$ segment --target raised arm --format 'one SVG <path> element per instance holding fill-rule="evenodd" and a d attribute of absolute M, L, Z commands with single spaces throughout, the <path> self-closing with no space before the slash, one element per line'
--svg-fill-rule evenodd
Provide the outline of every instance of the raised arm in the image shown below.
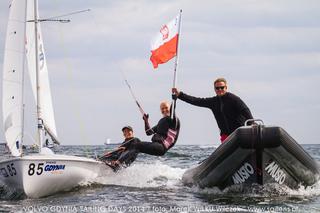
<path fill-rule="evenodd" d="M 180 91 L 176 88 L 172 88 L 172 92 L 175 96 L 181 100 L 182 100 L 190 104 L 201 107 L 205 107 L 210 108 L 214 107 L 213 104 L 213 99 L 212 97 L 208 98 L 202 98 L 191 96 L 186 94 L 181 91 Z"/>
<path fill-rule="evenodd" d="M 144 122 L 145 126 L 145 129 L 146 135 L 150 136 L 151 135 L 155 133 L 155 130 L 156 126 L 152 128 L 150 127 L 149 120 L 148 121 L 149 116 L 148 114 L 144 114 L 143 117 Z"/>

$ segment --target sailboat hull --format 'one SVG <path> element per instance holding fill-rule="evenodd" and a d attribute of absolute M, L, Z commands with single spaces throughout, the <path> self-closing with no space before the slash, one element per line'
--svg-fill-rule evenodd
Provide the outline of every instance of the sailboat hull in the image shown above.
<path fill-rule="evenodd" d="M 113 173 L 111 169 L 105 166 L 102 162 L 87 158 L 73 156 L 59 155 L 41 155 L 37 154 L 23 157 L 14 158 L 0 162 L 0 181 L 4 183 L 6 188 L 15 196 L 20 196 L 24 194 L 28 197 L 33 198 L 45 197 L 62 191 L 68 191 L 82 183 L 92 181 L 99 176 L 109 170 Z"/>

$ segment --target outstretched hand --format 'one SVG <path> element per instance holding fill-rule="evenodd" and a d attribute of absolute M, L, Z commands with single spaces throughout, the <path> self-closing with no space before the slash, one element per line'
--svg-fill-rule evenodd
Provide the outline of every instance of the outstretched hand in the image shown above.
<path fill-rule="evenodd" d="M 177 97 L 180 95 L 180 91 L 176 88 L 172 88 L 172 94 Z"/>
<path fill-rule="evenodd" d="M 117 148 L 117 151 L 125 151 L 126 149 L 126 147 L 125 146 L 121 146 Z"/>
<path fill-rule="evenodd" d="M 146 123 L 147 122 L 149 118 L 149 114 L 145 114 L 143 115 L 143 119 Z"/>
<path fill-rule="evenodd" d="M 177 100 L 177 98 L 178 98 L 176 94 L 172 94 L 172 98 L 173 100 Z"/>

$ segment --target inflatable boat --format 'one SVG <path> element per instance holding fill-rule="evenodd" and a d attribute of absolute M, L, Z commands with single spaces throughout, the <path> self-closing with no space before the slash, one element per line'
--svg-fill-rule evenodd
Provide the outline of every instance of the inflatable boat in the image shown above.
<path fill-rule="evenodd" d="M 261 120 L 255 120 L 255 125 L 247 126 L 248 120 L 245 126 L 239 128 L 230 135 L 223 144 L 218 147 L 209 157 L 197 166 L 186 171 L 182 178 L 183 183 L 187 185 L 196 185 L 203 188 L 217 187 L 221 189 L 234 185 L 241 184 L 258 184 L 263 185 L 269 183 L 277 183 L 281 185 L 285 185 L 290 188 L 295 189 L 301 186 L 311 186 L 317 182 L 319 178 L 319 168 L 317 163 L 282 127 L 272 126 L 265 126 Z"/>

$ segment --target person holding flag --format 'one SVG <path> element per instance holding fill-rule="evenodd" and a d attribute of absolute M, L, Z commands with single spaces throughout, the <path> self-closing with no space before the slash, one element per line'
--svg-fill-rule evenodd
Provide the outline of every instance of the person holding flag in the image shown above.
<path fill-rule="evenodd" d="M 137 99 L 128 81 L 123 73 L 125 82 L 140 112 L 143 116 L 145 127 L 145 131 L 148 136 L 152 135 L 151 142 L 144 142 L 139 140 L 135 140 L 129 143 L 123 150 L 125 150 L 118 159 L 114 159 L 110 165 L 117 170 L 121 164 L 141 152 L 150 155 L 161 156 L 165 154 L 168 150 L 174 146 L 178 138 L 180 129 L 180 122 L 175 113 L 175 103 L 176 99 L 174 97 L 172 105 L 167 101 L 162 101 L 160 104 L 160 110 L 163 117 L 159 121 L 156 126 L 151 128 L 149 122 L 149 115 L 145 113 Z M 174 72 L 174 87 L 176 84 L 176 75 L 178 60 L 178 48 L 180 28 L 181 18 L 181 10 L 179 15 L 167 24 L 161 27 L 160 32 L 155 37 L 152 42 L 151 49 L 151 55 L 150 59 L 155 69 L 159 65 L 167 62 L 174 57 L 176 56 Z"/>
<path fill-rule="evenodd" d="M 150 143 L 143 142 L 139 142 L 131 144 L 133 148 L 147 154 L 160 156 L 165 154 L 169 149 L 173 147 L 178 138 L 179 133 L 180 129 L 180 123 L 179 119 L 175 116 L 175 108 L 176 98 L 173 98 L 173 102 L 171 106 L 168 101 L 164 101 L 160 103 L 160 110 L 163 116 L 159 121 L 157 125 L 151 128 L 148 120 L 149 116 L 148 114 L 144 113 L 140 105 L 136 100 L 136 102 L 141 112 L 143 112 L 143 118 L 145 125 L 145 130 L 147 135 L 153 135 Z M 174 69 L 174 77 L 173 86 L 177 85 L 176 84 L 176 79 L 178 59 L 178 54 L 179 40 L 181 21 L 181 16 L 182 10 L 180 10 L 180 13 L 172 20 L 167 24 L 162 26 L 158 34 L 154 38 L 151 43 L 151 55 L 150 59 L 155 69 L 157 68 L 159 64 L 162 64 L 167 62 L 174 57 L 176 57 Z"/>
<path fill-rule="evenodd" d="M 139 108 L 140 112 L 143 113 L 143 118 L 145 125 L 145 130 L 147 135 L 152 135 L 151 143 L 141 142 L 132 143 L 131 146 L 134 149 L 147 154 L 160 156 L 165 154 L 169 149 L 173 147 L 178 138 L 179 133 L 180 129 L 180 123 L 179 119 L 175 116 L 175 105 L 177 99 L 173 98 L 173 102 L 170 107 L 170 103 L 166 101 L 160 102 L 160 110 L 163 116 L 159 121 L 157 125 L 151 128 L 148 120 L 149 115 L 145 113 L 133 94 L 131 87 L 127 84 L 136 103 Z M 178 54 L 179 40 L 181 21 L 181 17 L 182 9 L 180 12 L 175 18 L 165 25 L 162 26 L 159 31 L 154 38 L 151 43 L 151 55 L 150 59 L 155 69 L 158 68 L 158 64 L 162 64 L 167 62 L 174 57 L 176 57 L 174 69 L 174 78 L 173 85 L 175 88 L 176 82 L 176 78 L 178 59 Z"/>
<path fill-rule="evenodd" d="M 151 43 L 151 55 L 150 59 L 153 65 L 154 69 L 158 68 L 158 64 L 162 64 L 167 62 L 174 57 L 175 57 L 174 69 L 173 88 L 175 88 L 177 84 L 177 75 L 178 59 L 179 41 L 181 34 L 181 22 L 182 10 L 180 10 L 179 14 L 172 20 L 167 24 L 162 26 L 158 34 L 154 38 Z M 171 119 L 175 111 L 176 105 L 176 97 L 172 92 L 172 108 L 173 112 L 171 115 Z"/>

